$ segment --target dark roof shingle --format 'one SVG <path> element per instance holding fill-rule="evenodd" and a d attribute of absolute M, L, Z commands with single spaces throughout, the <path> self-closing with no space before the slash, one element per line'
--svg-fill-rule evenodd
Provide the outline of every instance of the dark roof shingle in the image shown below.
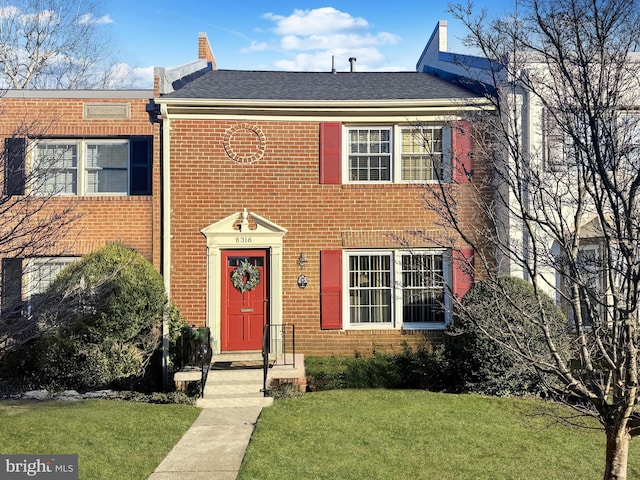
<path fill-rule="evenodd" d="M 476 93 L 430 74 L 419 72 L 301 72 L 267 71 L 214 70 L 205 73 L 186 83 L 171 93 L 163 96 L 167 98 L 262 100 L 310 100 L 320 101 L 343 100 L 411 100 L 455 99 L 481 97 Z"/>

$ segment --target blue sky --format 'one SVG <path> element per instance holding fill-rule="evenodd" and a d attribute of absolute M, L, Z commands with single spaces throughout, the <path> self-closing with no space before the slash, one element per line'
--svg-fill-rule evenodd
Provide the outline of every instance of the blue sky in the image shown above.
<path fill-rule="evenodd" d="M 331 69 L 331 56 L 335 54 L 337 70 L 349 70 L 348 57 L 357 57 L 356 69 L 364 71 L 397 70 L 414 70 L 416 63 L 438 20 L 448 19 L 450 50 L 465 52 L 458 38 L 464 34 L 462 26 L 447 13 L 447 0 L 425 0 L 393 2 L 335 1 L 280 1 L 276 2 L 200 0 L 105 0 L 95 13 L 109 20 L 103 26 L 109 30 L 115 42 L 113 53 L 124 69 L 132 71 L 138 79 L 136 86 L 151 87 L 152 67 L 172 67 L 197 59 L 197 32 L 206 32 L 219 68 L 224 69 L 318 71 Z M 494 0 L 487 7 L 492 16 L 501 15 L 511 8 L 510 0 Z M 488 0 L 476 2 L 479 8 Z"/>

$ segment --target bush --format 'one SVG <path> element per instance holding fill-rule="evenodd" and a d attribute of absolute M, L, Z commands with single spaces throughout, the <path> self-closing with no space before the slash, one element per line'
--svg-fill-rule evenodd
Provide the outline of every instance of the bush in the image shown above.
<path fill-rule="evenodd" d="M 377 352 L 370 356 L 364 356 L 357 353 L 353 356 L 342 356 L 320 357 L 313 356 L 305 357 L 305 364 L 310 390 L 315 391 L 350 388 L 398 388 L 427 389 L 437 391 L 443 387 L 441 349 L 426 345 L 420 346 L 415 352 L 405 344 L 402 352 L 393 354 Z"/>
<path fill-rule="evenodd" d="M 63 270 L 45 293 L 47 300 L 40 311 L 36 312 L 41 324 L 47 327 L 42 337 L 26 347 L 31 356 L 25 368 L 26 378 L 32 387 L 86 390 L 101 387 L 130 388 L 141 379 L 159 343 L 162 318 L 168 304 L 162 277 L 143 256 L 120 245 L 112 244 L 88 255 Z"/>
<path fill-rule="evenodd" d="M 514 331 L 529 355 L 536 358 L 548 357 L 548 351 L 541 331 L 531 320 L 539 318 L 540 305 L 547 317 L 549 326 L 560 350 L 568 348 L 567 323 L 566 317 L 550 298 L 543 293 L 538 293 L 539 303 L 531 283 L 512 277 L 500 277 L 495 283 L 481 282 L 475 285 L 462 300 L 463 316 L 459 310 L 455 316 L 453 324 L 447 331 L 444 355 L 447 367 L 448 389 L 457 392 L 472 392 L 491 395 L 543 395 L 547 392 L 541 373 L 534 370 L 528 362 L 495 339 L 514 345 L 509 333 Z M 490 332 L 494 339 L 481 332 L 483 328 Z"/>

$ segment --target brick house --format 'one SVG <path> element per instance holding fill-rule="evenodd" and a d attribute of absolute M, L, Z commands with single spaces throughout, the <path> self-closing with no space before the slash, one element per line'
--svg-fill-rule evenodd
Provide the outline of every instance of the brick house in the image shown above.
<path fill-rule="evenodd" d="M 466 113 L 488 106 L 482 97 L 444 80 L 423 72 L 270 72 L 218 70 L 205 34 L 199 35 L 199 60 L 173 70 L 156 69 L 155 91 L 10 91 L 1 98 L 0 134 L 4 137 L 5 195 L 40 194 L 14 174 L 52 160 L 41 187 L 43 195 L 53 195 L 46 207 L 53 210 L 68 206 L 76 219 L 63 236 L 43 249 L 2 258 L 2 310 L 14 303 L 28 306 L 29 298 L 44 288 L 67 262 L 116 240 L 143 253 L 163 275 L 169 295 L 189 324 L 211 327 L 214 353 L 261 350 L 264 324 L 272 324 L 273 348 L 280 352 L 295 328 L 296 351 L 308 354 L 331 354 L 392 350 L 439 337 L 449 321 L 453 295 L 463 296 L 473 281 L 461 268 L 474 257 L 466 244 L 444 237 L 436 214 L 422 204 L 423 189 L 437 186 L 436 178 L 444 178 L 459 194 L 458 212 L 471 226 L 479 221 L 473 182 L 484 175 L 482 158 L 474 158 Z M 18 125 L 30 125 L 28 130 L 16 133 Z"/>
<path fill-rule="evenodd" d="M 120 242 L 140 252 L 159 268 L 160 264 L 159 174 L 158 149 L 153 144 L 154 128 L 145 109 L 153 91 L 8 91 L 0 98 L 0 134 L 3 138 L 3 228 L 7 228 L 12 209 L 24 207 L 27 201 L 35 203 L 44 198 L 43 207 L 33 218 L 66 212 L 72 221 L 51 232 L 51 241 L 34 244 L 23 240 L 24 248 L 12 249 L 3 244 L 1 264 L 2 315 L 25 315 L 34 296 L 43 291 L 59 271 L 69 262 L 110 242 Z M 41 174 L 36 177 L 30 173 L 39 169 Z M 10 205 L 17 198 L 17 204 Z"/>
<path fill-rule="evenodd" d="M 449 320 L 452 295 L 464 295 L 472 281 L 460 265 L 474 256 L 464 243 L 446 244 L 434 213 L 421 203 L 422 189 L 437 186 L 436 178 L 445 178 L 458 193 L 460 213 L 471 226 L 477 219 L 472 178 L 483 174 L 482 158 L 474 158 L 465 112 L 487 107 L 483 97 L 424 72 L 356 72 L 317 72 L 218 71 L 205 34 L 199 34 L 199 60 L 173 70 L 156 69 L 154 111 L 162 153 L 162 270 L 170 297 L 190 324 L 211 327 L 214 353 L 260 350 L 264 324 L 272 324 L 274 343 L 282 342 L 281 334 L 294 324 L 296 349 L 305 354 L 335 354 L 397 349 L 406 341 L 410 346 L 440 335 Z"/>

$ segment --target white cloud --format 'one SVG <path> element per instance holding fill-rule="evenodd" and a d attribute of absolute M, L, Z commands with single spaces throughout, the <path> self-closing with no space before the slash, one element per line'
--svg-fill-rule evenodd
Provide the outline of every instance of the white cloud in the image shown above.
<path fill-rule="evenodd" d="M 100 17 L 94 17 L 91 13 L 87 13 L 82 15 L 78 19 L 78 23 L 82 25 L 87 25 L 91 24 L 95 25 L 104 24 L 110 24 L 114 22 L 109 15 L 105 15 Z"/>
<path fill-rule="evenodd" d="M 323 8 L 303 10 L 294 10 L 293 14 L 287 17 L 270 13 L 265 14 L 264 17 L 275 22 L 276 26 L 275 32 L 280 35 L 301 35 L 324 34 L 350 30 L 358 28 L 364 28 L 368 27 L 368 23 L 364 18 L 358 17 L 353 17 L 349 14 L 338 10 L 332 7 L 323 7 Z"/>
<path fill-rule="evenodd" d="M 249 47 L 244 48 L 240 51 L 243 53 L 259 52 L 267 50 L 269 47 L 267 43 L 265 42 L 258 42 L 252 41 Z"/>
<path fill-rule="evenodd" d="M 283 70 L 292 71 L 331 71 L 332 65 L 332 56 L 334 59 L 336 71 L 349 71 L 351 66 L 348 60 L 351 56 L 356 58 L 355 71 L 368 71 L 381 70 L 380 65 L 384 64 L 385 60 L 384 56 L 378 49 L 372 48 L 350 49 L 338 48 L 340 49 L 326 50 L 310 53 L 301 53 L 287 59 L 279 60 L 275 62 L 276 67 Z M 392 70 L 398 70 L 393 67 Z"/>
<path fill-rule="evenodd" d="M 58 18 L 55 12 L 48 10 L 44 10 L 34 13 L 22 14 L 18 17 L 23 24 L 30 24 L 30 23 L 42 25 L 43 24 L 51 24 Z"/>
<path fill-rule="evenodd" d="M 279 38 L 279 50 L 287 53 L 287 58 L 274 61 L 274 65 L 279 69 L 297 71 L 322 71 L 331 69 L 331 56 L 335 57 L 337 70 L 348 70 L 350 66 L 347 61 L 349 57 L 357 57 L 357 69 L 361 71 L 394 68 L 388 67 L 386 58 L 379 48 L 386 45 L 396 45 L 403 39 L 398 35 L 386 32 L 371 32 L 369 23 L 366 19 L 329 7 L 316 9 L 296 10 L 289 16 L 267 13 L 263 17 L 275 23 L 273 31 Z M 254 46 L 263 45 L 253 43 L 244 52 L 258 51 Z M 342 69 L 339 64 L 343 59 L 345 63 Z"/>
<path fill-rule="evenodd" d="M 153 89 L 153 76 L 154 66 L 144 67 L 132 67 L 126 63 L 119 63 L 111 66 L 108 75 L 108 84 L 105 88 L 120 89 Z"/>
<path fill-rule="evenodd" d="M 20 11 L 17 7 L 13 6 L 6 6 L 4 7 L 0 7 L 0 19 L 10 19 L 16 17 L 20 12 Z"/>
<path fill-rule="evenodd" d="M 312 50 L 342 47 L 359 48 L 366 46 L 375 46 L 387 44 L 394 44 L 400 41 L 399 37 L 391 34 L 383 33 L 375 35 L 369 34 L 362 35 L 355 33 L 348 33 L 346 34 L 322 35 L 294 36 L 295 35 L 287 35 L 281 39 L 281 47 L 285 50 Z"/>

